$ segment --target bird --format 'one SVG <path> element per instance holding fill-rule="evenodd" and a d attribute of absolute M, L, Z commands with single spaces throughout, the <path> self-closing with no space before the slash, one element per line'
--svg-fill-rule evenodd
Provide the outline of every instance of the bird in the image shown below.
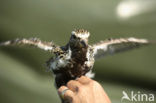
<path fill-rule="evenodd" d="M 55 78 L 55 82 L 56 88 L 58 88 L 63 85 L 66 85 L 68 81 L 77 79 L 78 78 L 82 76 L 86 76 L 90 78 L 94 78 L 94 74 L 92 71 L 95 61 L 96 60 L 102 57 L 119 53 L 125 51 L 126 51 L 146 45 L 151 44 L 153 43 L 149 40 L 145 39 L 140 39 L 133 37 L 123 38 L 119 38 L 115 39 L 111 38 L 99 42 L 94 44 L 89 45 L 88 41 L 89 41 L 90 32 L 86 30 L 82 29 L 75 29 L 75 30 L 71 32 L 71 35 L 69 40 L 67 44 L 63 46 L 56 45 L 55 43 L 51 42 L 41 41 L 40 39 L 36 38 L 27 38 L 29 39 L 23 38 L 19 39 L 19 38 L 2 42 L 0 44 L 0 48 L 1 46 L 18 45 L 26 45 L 38 48 L 51 53 L 55 55 L 49 59 L 46 63 L 48 70 L 53 72 Z"/>

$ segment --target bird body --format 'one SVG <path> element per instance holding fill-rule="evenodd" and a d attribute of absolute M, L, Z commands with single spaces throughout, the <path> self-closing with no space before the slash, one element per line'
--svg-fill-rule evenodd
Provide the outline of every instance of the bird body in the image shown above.
<path fill-rule="evenodd" d="M 140 46 L 150 44 L 150 43 L 151 42 L 146 39 L 139 39 L 131 37 L 132 38 L 107 39 L 109 40 L 102 41 L 96 44 L 90 45 L 88 43 L 88 39 L 90 35 L 90 34 L 87 30 L 81 29 L 77 29 L 79 30 L 72 31 L 72 33 L 69 42 L 64 46 L 58 46 L 51 42 L 43 42 L 40 40 L 36 38 L 24 39 L 17 39 L 4 42 L 0 43 L 0 46 L 15 45 L 28 45 L 35 46 L 46 51 L 48 51 L 55 54 L 55 56 L 51 58 L 46 62 L 48 67 L 51 72 L 52 70 L 55 76 L 56 87 L 58 88 L 62 85 L 66 85 L 66 83 L 70 80 L 75 79 L 83 75 L 90 77 L 91 78 L 95 76 L 93 75 L 92 70 L 95 60 L 99 58 L 107 55 L 111 55 L 122 51 L 129 50 L 133 48 L 140 47 Z"/>
<path fill-rule="evenodd" d="M 83 75 L 85 75 L 91 78 L 94 74 L 91 73 L 91 70 L 94 64 L 94 61 L 93 50 L 88 44 L 88 42 L 89 32 L 84 30 L 79 30 L 71 33 L 74 33 L 72 34 L 69 42 L 66 46 L 62 47 L 61 46 L 63 53 L 58 55 L 53 58 L 50 59 L 47 63 L 49 69 L 53 71 L 55 75 L 56 85 L 58 87 L 62 86 L 60 85 L 65 85 L 69 80 L 78 78 L 79 77 Z"/>

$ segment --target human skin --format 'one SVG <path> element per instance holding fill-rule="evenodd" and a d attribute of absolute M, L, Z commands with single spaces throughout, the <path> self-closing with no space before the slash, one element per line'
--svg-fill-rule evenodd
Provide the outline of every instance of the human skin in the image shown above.
<path fill-rule="evenodd" d="M 75 80 L 70 80 L 67 84 L 67 86 L 61 86 L 58 90 L 58 94 L 59 92 L 60 96 L 63 94 L 61 94 L 64 90 L 68 89 L 70 90 L 65 91 L 63 98 L 64 103 L 111 103 L 110 99 L 109 98 L 103 89 L 101 85 L 97 82 L 87 77 L 83 76 L 81 76 L 81 77 Z"/>

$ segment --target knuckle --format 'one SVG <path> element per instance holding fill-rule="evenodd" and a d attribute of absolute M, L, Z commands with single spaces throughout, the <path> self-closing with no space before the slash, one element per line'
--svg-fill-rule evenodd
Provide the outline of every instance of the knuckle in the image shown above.
<path fill-rule="evenodd" d="M 89 84 L 91 81 L 91 79 L 87 77 L 83 76 L 82 76 L 77 80 L 82 84 Z"/>
<path fill-rule="evenodd" d="M 70 80 L 67 84 L 67 87 L 72 85 L 75 81 L 74 80 Z"/>
<path fill-rule="evenodd" d="M 78 92 L 81 85 L 78 81 L 72 80 L 67 83 L 67 87 L 74 92 Z"/>
<path fill-rule="evenodd" d="M 86 79 L 88 77 L 82 76 L 78 79 L 81 80 Z"/>
<path fill-rule="evenodd" d="M 67 89 L 67 87 L 65 86 L 61 86 L 58 90 L 59 94 L 60 93 L 65 89 Z"/>

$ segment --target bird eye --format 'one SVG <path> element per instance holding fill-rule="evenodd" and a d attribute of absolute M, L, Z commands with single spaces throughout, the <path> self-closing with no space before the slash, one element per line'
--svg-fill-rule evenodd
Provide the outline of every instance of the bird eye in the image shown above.
<path fill-rule="evenodd" d="M 76 36 L 74 35 L 71 36 L 73 37 L 71 38 L 76 39 Z"/>

